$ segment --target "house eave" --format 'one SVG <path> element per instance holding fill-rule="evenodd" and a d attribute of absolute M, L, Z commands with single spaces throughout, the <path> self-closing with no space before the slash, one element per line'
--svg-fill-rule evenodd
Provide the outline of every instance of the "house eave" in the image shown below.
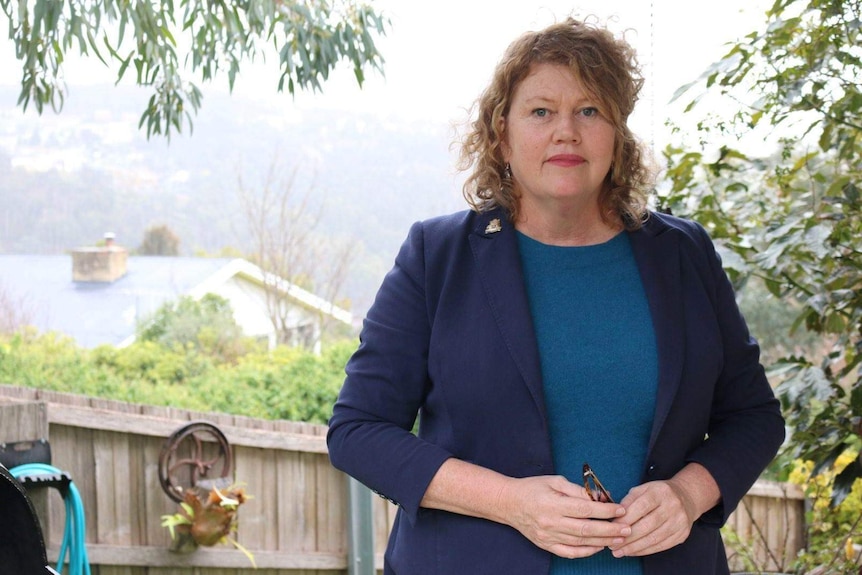
<path fill-rule="evenodd" d="M 189 295 L 197 299 L 211 292 L 234 276 L 242 276 L 248 280 L 261 286 L 271 285 L 276 287 L 280 292 L 298 303 L 311 310 L 326 314 L 347 325 L 352 325 L 353 318 L 350 312 L 274 274 L 265 272 L 258 266 L 244 259 L 239 258 L 232 260 L 218 271 L 190 291 Z"/>

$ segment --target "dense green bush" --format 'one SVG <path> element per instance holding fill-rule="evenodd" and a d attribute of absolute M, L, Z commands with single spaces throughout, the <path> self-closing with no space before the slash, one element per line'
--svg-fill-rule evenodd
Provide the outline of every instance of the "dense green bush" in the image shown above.
<path fill-rule="evenodd" d="M 193 349 L 223 361 L 232 361 L 262 344 L 242 335 L 242 330 L 235 320 L 229 300 L 215 294 L 208 293 L 199 299 L 187 295 L 164 304 L 146 321 L 139 324 L 137 330 L 137 341 L 154 342 L 170 348 L 178 347 L 186 349 Z"/>
<path fill-rule="evenodd" d="M 847 497 L 837 506 L 832 505 L 834 480 L 847 466 L 858 459 L 859 453 L 850 449 L 837 457 L 831 468 L 816 472 L 814 461 L 797 461 L 789 479 L 803 488 L 810 502 L 806 512 L 807 550 L 796 559 L 796 572 L 810 573 L 813 569 L 827 567 L 826 573 L 858 573 L 862 562 L 862 546 L 855 543 L 862 538 L 862 478 L 855 481 Z"/>
<path fill-rule="evenodd" d="M 102 346 L 91 350 L 78 347 L 72 339 L 52 333 L 44 334 L 25 331 L 0 339 L 0 382 L 10 384 L 153 405 L 165 405 L 201 411 L 214 411 L 267 419 L 281 419 L 325 423 L 343 380 L 345 363 L 356 346 L 355 340 L 345 340 L 325 346 L 320 356 L 297 348 L 277 348 L 272 351 L 254 351 L 229 359 L 190 343 L 183 345 L 167 345 L 153 341 L 139 341 L 125 348 Z"/>

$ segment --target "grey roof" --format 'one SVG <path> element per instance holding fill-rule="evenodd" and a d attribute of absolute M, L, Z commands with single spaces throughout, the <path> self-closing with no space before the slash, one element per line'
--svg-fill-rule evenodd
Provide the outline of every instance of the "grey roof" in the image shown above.
<path fill-rule="evenodd" d="M 42 331 L 56 331 L 73 337 L 80 346 L 93 347 L 102 344 L 118 345 L 134 333 L 137 319 L 145 317 L 167 301 L 188 293 L 227 266 L 233 260 L 224 258 L 129 256 L 126 275 L 112 283 L 72 282 L 72 258 L 68 255 L 0 255 L 0 292 L 20 307 L 27 320 Z"/>

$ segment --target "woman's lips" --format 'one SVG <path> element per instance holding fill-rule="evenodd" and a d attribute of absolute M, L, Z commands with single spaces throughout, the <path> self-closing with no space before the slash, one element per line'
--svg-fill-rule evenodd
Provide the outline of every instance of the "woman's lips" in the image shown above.
<path fill-rule="evenodd" d="M 554 165 L 564 167 L 572 167 L 580 165 L 586 162 L 584 158 L 575 154 L 558 154 L 548 158 L 547 162 Z"/>

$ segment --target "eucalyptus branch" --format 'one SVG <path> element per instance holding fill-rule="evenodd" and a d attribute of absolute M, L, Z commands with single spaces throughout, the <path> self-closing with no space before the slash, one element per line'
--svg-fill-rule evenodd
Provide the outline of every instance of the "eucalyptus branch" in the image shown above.
<path fill-rule="evenodd" d="M 351 65 L 360 88 L 367 69 L 382 71 L 383 58 L 376 44 L 376 37 L 385 35 L 389 21 L 362 0 L 241 1 L 223 0 L 212 6 L 205 0 L 181 0 L 178 7 L 171 1 L 150 3 L 113 0 L 86 4 L 47 0 L 14 1 L 0 0 L 0 8 L 9 21 L 9 38 L 14 42 L 16 56 L 21 63 L 21 90 L 18 104 L 25 108 L 31 100 L 40 114 L 47 103 L 59 111 L 63 102 L 62 69 L 68 53 L 76 49 L 83 57 L 96 57 L 107 67 L 117 66 L 118 82 L 132 63 L 136 71 L 136 84 L 153 89 L 154 94 L 142 115 L 139 127 L 145 127 L 147 135 L 179 132 L 192 122 L 188 104 L 196 112 L 201 97 L 193 83 L 180 80 L 181 62 L 205 83 L 227 68 L 228 82 L 232 90 L 242 61 L 254 61 L 259 51 L 273 53 L 281 67 L 273 81 L 280 92 L 285 86 L 290 94 L 309 89 L 316 91 L 342 61 Z M 110 57 L 98 51 L 103 42 Z M 185 35 L 189 46 L 184 42 L 176 42 L 176 38 Z"/>
<path fill-rule="evenodd" d="M 830 112 L 819 107 L 806 96 L 802 96 L 802 101 L 810 106 L 814 110 L 820 114 L 825 118 L 836 124 L 842 125 L 846 127 L 851 128 L 858 131 L 862 131 L 862 124 L 857 124 L 836 116 Z"/>

